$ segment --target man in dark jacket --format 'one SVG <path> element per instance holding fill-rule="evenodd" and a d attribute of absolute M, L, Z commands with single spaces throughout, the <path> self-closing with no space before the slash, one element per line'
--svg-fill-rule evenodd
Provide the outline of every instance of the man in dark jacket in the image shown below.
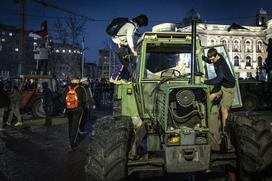
<path fill-rule="evenodd" d="M 219 54 L 215 48 L 210 48 L 207 53 L 208 59 L 202 59 L 207 61 L 207 63 L 213 63 L 216 74 L 216 77 L 209 80 L 205 80 L 204 83 L 205 84 L 209 85 L 213 85 L 217 87 L 220 87 L 220 91 L 214 92 L 209 95 L 209 100 L 214 101 L 216 97 L 222 96 L 221 103 L 220 101 L 221 107 L 222 121 L 223 129 L 223 133 L 226 129 L 226 120 L 227 122 L 229 108 L 231 107 L 234 96 L 235 90 L 235 80 L 229 66 L 224 58 L 221 54 Z M 229 169 L 228 173 L 231 180 L 236 180 L 236 173 Z M 231 149 L 231 146 L 229 138 L 228 141 L 228 149 Z"/>
<path fill-rule="evenodd" d="M 43 82 L 42 84 L 43 90 L 42 94 L 43 96 L 43 107 L 45 111 L 46 116 L 45 121 L 45 122 L 44 126 L 49 127 L 53 126 L 52 125 L 52 121 L 53 105 L 53 94 L 49 87 L 48 88 L 48 84 L 47 82 Z"/>
<path fill-rule="evenodd" d="M 73 151 L 78 145 L 80 140 L 79 139 L 80 137 L 79 132 L 80 130 L 79 129 L 82 119 L 86 102 L 87 97 L 86 99 L 85 89 L 81 86 L 79 84 L 79 79 L 72 79 L 71 83 L 64 89 L 63 96 L 63 102 L 65 102 L 66 104 L 66 109 L 65 113 L 68 119 L 68 127 L 70 144 Z M 69 89 L 75 89 L 77 96 L 78 101 L 78 105 L 77 107 L 72 109 L 68 108 L 66 97 L 67 99 L 67 94 L 69 91 Z"/>
<path fill-rule="evenodd" d="M 86 121 L 90 119 L 90 115 L 91 109 L 95 109 L 96 108 L 94 98 L 93 100 L 93 96 L 90 85 L 90 81 L 86 78 L 85 77 L 80 80 L 80 83 L 85 90 L 84 92 L 86 96 L 86 104 L 84 106 L 84 111 L 82 119 L 80 126 L 80 131 L 83 132 L 85 131 L 85 127 Z"/>
<path fill-rule="evenodd" d="M 222 96 L 221 105 L 222 121 L 223 127 L 223 131 L 225 127 L 228 115 L 228 111 L 232 104 L 232 102 L 234 97 L 235 89 L 235 80 L 233 75 L 226 61 L 222 55 L 218 53 L 216 49 L 212 48 L 208 50 L 208 55 L 207 53 L 208 59 L 208 63 L 213 63 L 215 68 L 216 76 L 215 78 L 208 80 L 204 80 L 204 84 L 210 85 L 214 85 L 217 87 L 221 87 L 221 89 L 217 92 L 211 93 L 209 97 L 209 98 L 212 102 L 216 97 Z"/>
<path fill-rule="evenodd" d="M 5 112 L 8 108 L 9 103 L 8 94 L 6 90 L 4 88 L 4 83 L 0 81 L 0 131 L 4 130 L 3 129 L 4 123 L 4 114 Z"/>
<path fill-rule="evenodd" d="M 13 85 L 9 94 L 10 103 L 9 108 L 9 114 L 8 118 L 7 125 L 11 125 L 14 115 L 17 119 L 17 122 L 13 125 L 16 126 L 22 126 L 22 120 L 20 112 L 20 102 L 21 96 L 20 98 L 19 88 L 17 86 Z"/>

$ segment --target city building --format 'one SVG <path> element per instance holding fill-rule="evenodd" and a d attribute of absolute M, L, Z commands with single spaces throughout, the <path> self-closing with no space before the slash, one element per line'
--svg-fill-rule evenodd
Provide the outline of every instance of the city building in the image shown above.
<path fill-rule="evenodd" d="M 197 23 L 197 33 L 201 41 L 202 46 L 224 45 L 228 52 L 231 60 L 239 77 L 245 78 L 254 77 L 256 76 L 256 69 L 264 65 L 267 55 L 265 42 L 267 43 L 268 39 L 272 37 L 272 19 L 268 20 L 269 16 L 265 10 L 261 9 L 256 16 L 256 25 L 252 26 L 243 26 L 235 24 L 231 25 L 217 24 Z M 191 32 L 191 25 L 187 26 L 181 27 L 177 31 L 186 32 Z M 194 11 L 190 11 L 192 17 L 196 17 L 200 18 L 199 14 Z M 188 22 L 188 17 L 185 17 L 185 22 Z"/>
<path fill-rule="evenodd" d="M 101 68 L 101 75 L 100 79 L 109 79 L 113 73 L 115 69 L 116 61 L 116 56 L 113 50 L 109 47 L 98 50 L 100 51 L 99 52 L 99 65 Z"/>
<path fill-rule="evenodd" d="M 28 35 L 29 32 L 26 31 L 22 33 L 21 34 L 21 30 L 13 26 L 11 26 L 0 24 L 0 71 L 9 71 L 9 75 L 12 76 L 17 75 L 19 72 L 24 73 L 28 73 L 35 70 L 36 62 L 34 61 L 33 48 L 34 45 L 37 44 L 37 40 L 30 37 Z M 24 41 L 23 48 L 23 54 L 20 48 L 20 40 L 23 36 Z"/>
<path fill-rule="evenodd" d="M 0 71 L 5 72 L 5 76 L 8 73 L 9 76 L 16 76 L 19 74 L 35 74 L 37 61 L 34 57 L 36 54 L 37 47 L 39 46 L 40 40 L 35 36 L 29 36 L 30 31 L 25 31 L 22 36 L 21 29 L 11 26 L 0 24 Z M 81 75 L 82 51 L 80 47 L 76 47 L 70 44 L 50 43 L 52 47 L 48 47 L 50 51 L 49 50 L 48 63 L 48 73 L 54 75 L 58 78 L 64 79 L 64 78 L 76 76 L 80 77 Z M 20 47 L 20 39 L 23 37 L 24 42 L 23 43 L 23 52 L 21 52 Z"/>
<path fill-rule="evenodd" d="M 100 74 L 101 76 L 101 71 L 99 67 L 94 63 L 85 63 L 84 66 L 84 77 L 88 77 L 89 79 L 94 80 L 98 78 L 99 76 Z"/>

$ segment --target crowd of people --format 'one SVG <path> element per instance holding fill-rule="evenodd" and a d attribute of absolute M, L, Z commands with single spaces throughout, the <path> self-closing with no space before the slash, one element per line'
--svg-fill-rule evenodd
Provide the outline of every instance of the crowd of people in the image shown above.
<path fill-rule="evenodd" d="M 0 131 L 10 127 L 19 127 L 23 125 L 23 119 L 21 114 L 24 114 L 22 107 L 20 107 L 21 101 L 21 97 L 22 95 L 20 91 L 20 83 L 9 80 L 0 80 Z M 93 98 L 92 104 L 99 108 L 111 105 L 113 100 L 113 91 L 114 85 L 106 79 L 97 80 L 89 80 L 84 77 L 84 81 L 78 79 L 80 84 L 84 85 L 84 86 L 89 88 L 91 93 L 89 96 Z M 53 108 L 57 106 L 55 104 L 56 94 L 60 99 L 64 91 L 71 82 L 66 80 L 64 85 L 63 83 L 64 81 L 57 81 L 59 89 L 58 93 L 57 93 L 50 89 L 47 82 L 42 82 L 41 87 L 41 91 L 43 98 L 43 107 L 46 115 L 45 122 L 44 126 L 48 127 L 52 127 Z M 65 100 L 60 100 L 64 109 L 65 107 Z"/>

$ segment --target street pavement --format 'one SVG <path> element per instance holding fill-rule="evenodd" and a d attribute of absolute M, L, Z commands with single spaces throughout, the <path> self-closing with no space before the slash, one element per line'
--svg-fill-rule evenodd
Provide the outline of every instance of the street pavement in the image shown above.
<path fill-rule="evenodd" d="M 9 129 L 3 132 L 0 132 L 0 181 L 81 181 L 85 180 L 84 169 L 86 158 L 86 152 L 88 145 L 88 139 L 84 139 L 76 151 L 71 151 L 68 138 L 68 120 L 64 117 L 55 117 L 53 120 L 53 127 L 49 128 L 43 127 L 44 119 L 35 119 L 24 120 L 24 127 L 20 129 Z M 91 128 L 91 124 L 96 118 L 111 114 L 110 108 L 105 108 L 107 109 L 93 111 L 91 119 L 87 124 L 87 129 L 89 132 Z M 271 120 L 272 116 L 271 112 L 266 111 L 258 113 L 259 117 Z M 164 177 L 157 180 L 163 180 L 168 179 Z"/>
<path fill-rule="evenodd" d="M 64 117 L 57 117 L 53 119 L 53 127 L 49 128 L 43 127 L 44 119 L 28 120 L 24 120 L 24 127 L 20 129 L 9 129 L 3 132 L 0 132 L 0 181 L 63 181 L 79 181 L 84 180 L 84 167 L 86 159 L 87 139 L 82 142 L 76 151 L 71 151 L 69 146 L 68 131 L 68 120 Z M 94 110 L 91 119 L 87 124 L 87 129 L 90 130 L 91 124 L 96 118 L 111 113 L 108 111 Z"/>

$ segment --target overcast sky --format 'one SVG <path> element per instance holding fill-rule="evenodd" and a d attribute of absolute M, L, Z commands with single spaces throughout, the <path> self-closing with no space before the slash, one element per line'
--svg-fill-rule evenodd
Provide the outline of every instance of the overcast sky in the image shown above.
<path fill-rule="evenodd" d="M 171 22 L 175 23 L 181 21 L 188 11 L 193 8 L 200 13 L 202 20 L 208 23 L 229 24 L 233 22 L 243 25 L 254 25 L 255 21 L 256 15 L 261 8 L 265 9 L 271 16 L 272 12 L 272 0 L 56 0 L 43 0 L 54 5 L 92 18 L 95 21 L 88 21 L 86 28 L 85 43 L 88 48 L 86 55 L 87 60 L 93 62 L 97 62 L 99 49 L 105 47 L 106 43 L 110 42 L 110 39 L 105 32 L 105 28 L 114 17 L 127 17 L 131 18 L 140 14 L 146 14 L 149 18 L 150 22 L 148 27 L 139 30 L 141 32 L 151 30 L 151 27 L 162 22 Z M 49 34 L 53 24 L 58 17 L 67 17 L 67 13 L 55 9 L 50 7 L 45 8 L 39 4 L 31 0 L 27 0 L 27 12 L 25 12 L 31 16 L 27 16 L 27 29 L 34 30 L 39 30 L 41 21 L 46 20 L 48 21 Z M 0 15 L 0 24 L 13 25 L 19 27 L 19 5 L 12 0 L 1 0 Z"/>

